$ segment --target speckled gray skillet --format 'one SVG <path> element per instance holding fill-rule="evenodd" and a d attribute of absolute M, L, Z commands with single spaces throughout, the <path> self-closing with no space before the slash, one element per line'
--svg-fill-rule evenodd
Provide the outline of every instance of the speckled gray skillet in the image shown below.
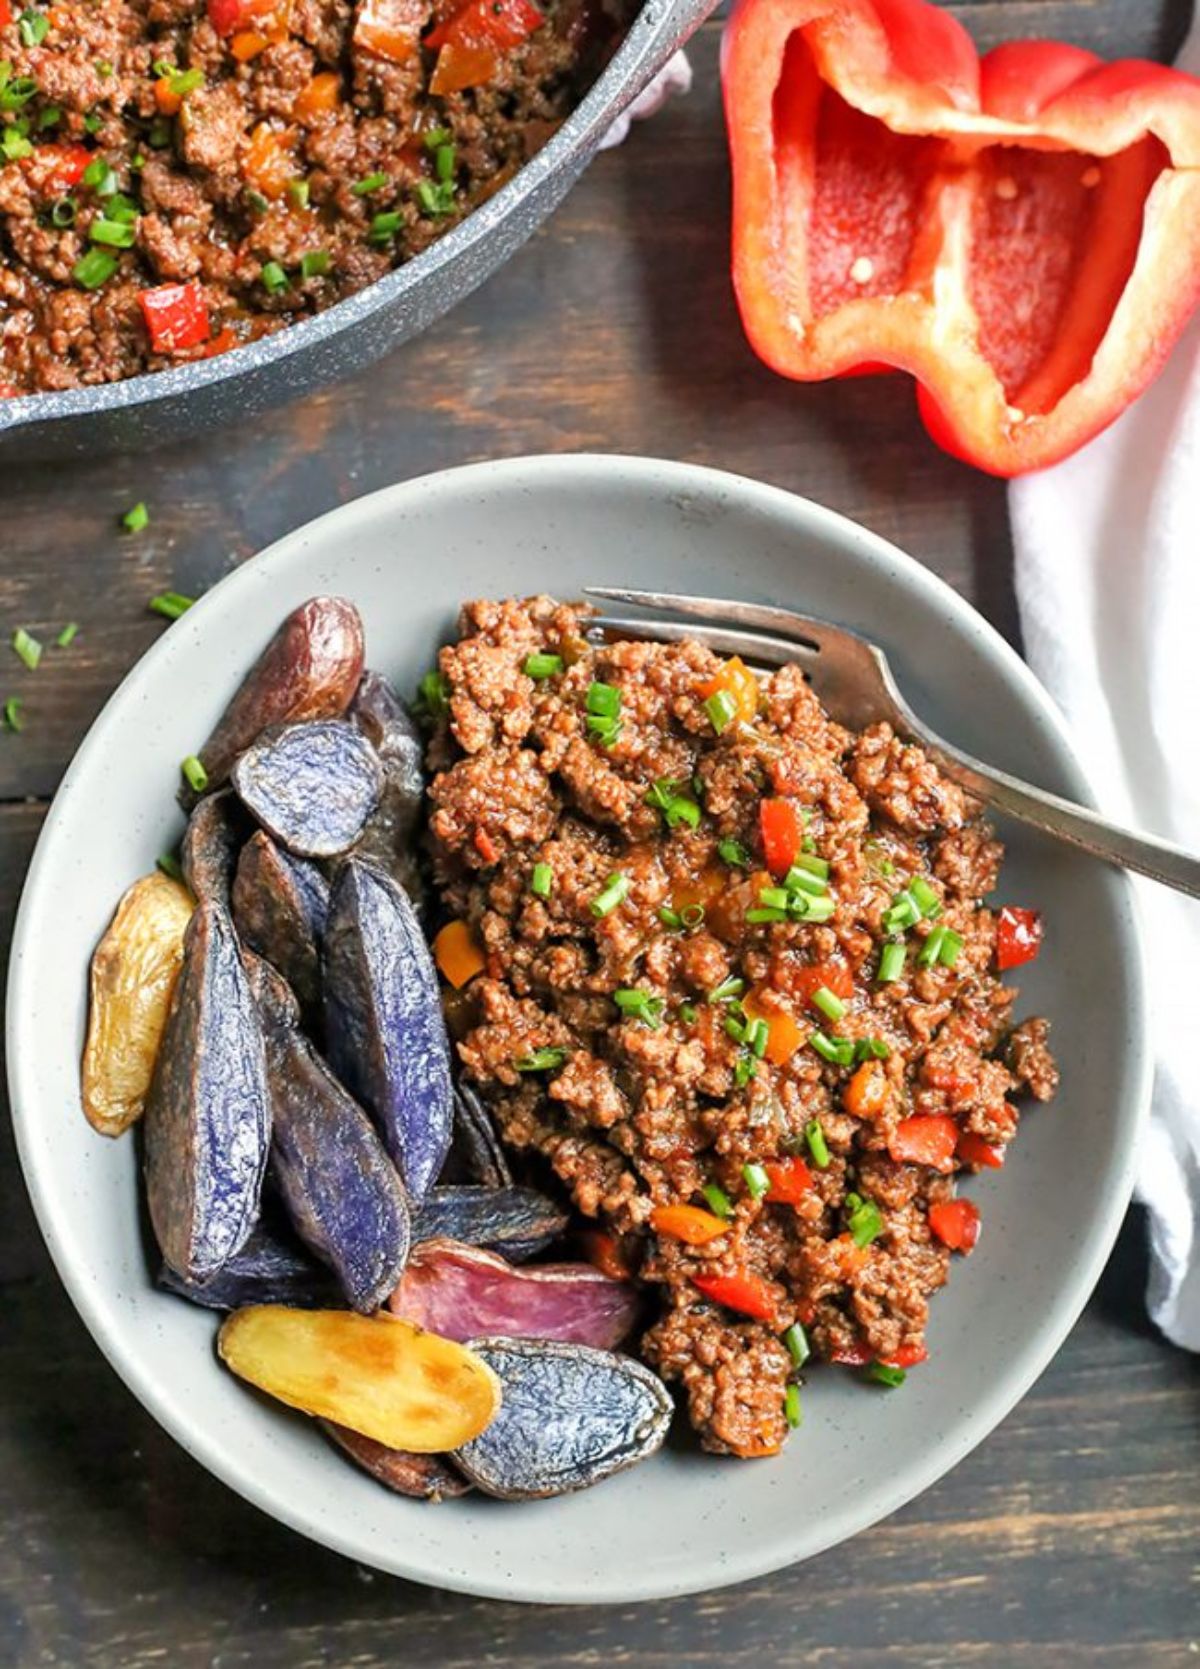
<path fill-rule="evenodd" d="M 1087 800 L 1088 790 L 1051 703 L 1013 651 L 950 589 L 885 542 L 825 510 L 771 488 L 694 467 L 623 458 L 554 457 L 475 466 L 400 485 L 354 503 L 290 535 L 222 582 L 162 638 L 111 699 L 73 761 L 44 827 L 19 912 L 8 998 L 9 1075 L 21 1158 L 46 1241 L 75 1303 L 110 1361 L 151 1412 L 202 1463 L 268 1513 L 366 1564 L 450 1588 L 528 1600 L 625 1602 L 743 1580 L 819 1551 L 898 1507 L 955 1463 L 1007 1413 L 1060 1345 L 1099 1273 L 1124 1209 L 1148 1082 L 1141 961 L 1124 877 L 1012 828 L 1003 895 L 1047 910 L 1047 947 L 1022 980 L 1020 1011 L 1050 1014 L 1064 1081 L 1057 1101 L 1030 1110 L 1004 1170 L 968 1184 L 984 1211 L 981 1244 L 933 1303 L 929 1361 L 891 1394 L 840 1368 L 817 1368 L 804 1392 L 805 1423 L 780 1459 L 734 1463 L 678 1447 L 588 1493 L 524 1506 L 471 1498 L 434 1508 L 393 1497 L 334 1453 L 311 1423 L 248 1392 L 213 1360 L 214 1317 L 153 1290 L 140 1237 L 134 1143 L 98 1137 L 77 1105 L 88 956 L 120 893 L 179 833 L 173 798 L 180 758 L 193 751 L 281 616 L 310 594 L 334 590 L 355 599 L 365 616 L 370 661 L 412 687 L 465 597 L 551 588 L 567 596 L 596 580 L 780 602 L 855 627 L 884 645 L 915 708 L 948 738 L 1050 788 Z"/>
<path fill-rule="evenodd" d="M 39 459 L 112 449 L 132 450 L 166 442 L 271 408 L 366 365 L 419 332 L 471 292 L 516 251 L 557 206 L 595 152 L 607 128 L 713 8 L 717 0 L 646 0 L 622 45 L 585 98 L 543 149 L 501 190 L 426 251 L 376 283 L 323 312 L 231 353 L 116 383 L 0 401 L 0 460 Z"/>

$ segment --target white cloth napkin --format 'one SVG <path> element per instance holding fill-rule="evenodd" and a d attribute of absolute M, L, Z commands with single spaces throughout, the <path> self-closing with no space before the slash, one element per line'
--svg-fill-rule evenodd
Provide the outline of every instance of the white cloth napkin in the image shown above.
<path fill-rule="evenodd" d="M 1161 378 L 1110 429 L 1065 463 L 1014 482 L 1010 494 L 1017 595 L 1029 663 L 1061 706 L 1104 810 L 1114 817 L 1200 851 L 1200 750 L 1196 737 L 1200 706 L 1200 317 L 1182 338 Z M 1149 881 L 1137 881 L 1147 960 L 1156 1070 L 1151 1117 L 1136 1192 L 1149 1211 L 1152 1263 L 1148 1302 L 1154 1320 L 1175 1343 L 1200 1351 L 1200 1077 L 1189 1059 L 1199 1030 L 1196 992 L 1200 974 L 1200 904 Z M 1200 74 L 1200 16 L 1180 57 L 1180 66 Z"/>

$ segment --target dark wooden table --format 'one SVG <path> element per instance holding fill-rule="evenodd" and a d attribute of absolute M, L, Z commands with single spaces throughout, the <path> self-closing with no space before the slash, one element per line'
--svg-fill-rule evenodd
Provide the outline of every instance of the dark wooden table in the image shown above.
<path fill-rule="evenodd" d="M 791 1665 L 828 1669 L 1055 1669 L 1200 1665 L 1199 1376 L 1195 1361 L 1165 1344 L 1145 1321 L 1143 1224 L 1132 1216 L 1098 1292 L 1054 1365 L 1002 1427 L 948 1478 L 886 1523 L 801 1568 L 712 1596 L 612 1610 L 533 1609 L 436 1593 L 361 1570 L 262 1517 L 193 1464 L 156 1426 L 106 1366 L 57 1283 L 34 1226 L 5 1124 L 0 1168 L 0 1665 L 32 1669 L 372 1669 L 403 1665 Z M 906 546 L 968 596 L 1007 636 L 1017 637 L 1004 488 L 942 457 L 924 437 L 902 378 L 800 389 L 775 379 L 753 359 L 739 333 L 727 280 L 727 182 L 716 83 L 717 26 L 695 43 L 696 89 L 619 152 L 600 158 L 558 217 L 482 292 L 423 339 L 357 379 L 270 418 L 168 451 L 5 472 L 0 567 L 3 634 L 22 623 L 47 638 L 68 618 L 82 623 L 77 643 L 30 675 L 10 656 L 1 693 L 26 700 L 27 731 L 0 738 L 0 897 L 5 935 L 48 797 L 101 702 L 161 629 L 145 599 L 167 586 L 192 594 L 309 517 L 388 482 L 473 458 L 592 448 L 674 456 L 725 466 L 805 492 Z M 1061 36 L 1112 54 L 1170 55 L 1186 27 L 1187 0 L 982 0 L 957 8 L 985 45 L 1018 32 Z M 118 513 L 144 498 L 152 525 L 138 538 L 117 532 Z"/>

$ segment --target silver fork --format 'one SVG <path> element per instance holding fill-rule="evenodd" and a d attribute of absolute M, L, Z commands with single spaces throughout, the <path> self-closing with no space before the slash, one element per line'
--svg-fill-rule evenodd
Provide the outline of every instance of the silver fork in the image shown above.
<path fill-rule="evenodd" d="M 901 735 L 920 744 L 946 775 L 981 801 L 1061 841 L 1200 899 L 1200 859 L 1170 842 L 1130 831 L 1071 801 L 1032 786 L 963 752 L 932 732 L 909 708 L 898 688 L 883 650 L 852 631 L 778 607 L 621 588 L 589 587 L 587 596 L 685 616 L 704 623 L 700 629 L 684 621 L 600 615 L 592 624 L 625 635 L 675 641 L 693 637 L 721 654 L 736 654 L 748 661 L 771 667 L 793 662 L 803 667 L 827 711 L 837 721 L 855 729 L 885 720 Z"/>

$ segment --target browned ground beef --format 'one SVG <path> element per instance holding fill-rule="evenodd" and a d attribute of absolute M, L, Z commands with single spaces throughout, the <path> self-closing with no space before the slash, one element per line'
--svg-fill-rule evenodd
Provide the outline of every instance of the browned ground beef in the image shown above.
<path fill-rule="evenodd" d="M 682 1389 L 705 1446 L 744 1455 L 774 1452 L 785 1437 L 784 1398 L 791 1365 L 780 1335 L 799 1319 L 819 1356 L 857 1362 L 920 1360 L 930 1295 L 946 1281 L 950 1254 L 930 1228 L 929 1207 L 954 1197 L 955 1156 L 943 1171 L 893 1158 L 900 1126 L 913 1115 L 939 1120 L 952 1141 L 982 1139 L 996 1162 L 1017 1129 L 1016 1091 L 1049 1097 L 1057 1081 L 1042 1019 L 1011 1028 L 1013 993 L 994 976 L 995 916 L 980 901 L 996 882 L 1002 850 L 972 804 L 921 753 L 878 725 L 857 736 L 830 721 L 794 667 L 763 680 L 756 717 L 715 733 L 702 692 L 722 664 L 699 644 L 587 643 L 581 612 L 540 597 L 526 602 L 473 602 L 462 611 L 461 640 L 440 654 L 449 708 L 431 743 L 434 863 L 446 913 L 470 922 L 486 954 L 486 969 L 452 1007 L 465 1069 L 490 1099 L 507 1144 L 549 1163 L 585 1216 L 601 1220 L 623 1258 L 658 1292 L 661 1313 L 642 1341 L 645 1356 Z M 828 861 L 833 913 L 827 921 L 747 922 L 766 884 L 759 808 L 780 797 L 803 809 L 811 854 Z M 941 911 L 908 929 L 905 971 L 891 984 L 876 980 L 887 908 L 915 876 L 933 890 Z M 653 1232 L 651 1213 L 670 1204 L 706 1205 L 701 1189 L 716 1182 L 736 1205 L 728 1231 L 702 1247 Z M 757 1014 L 794 1022 L 794 1053 L 772 1047 L 747 1079 L 739 1004 L 707 1000 L 730 977 Z M 808 1154 L 810 1178 L 798 1203 L 753 1198 L 742 1167 Z M 751 1319 L 700 1294 L 694 1276 L 749 1274 L 757 1278 L 766 1318 Z M 670 829 L 645 795 L 657 778 L 671 778 L 702 807 L 697 826 Z M 826 1062 L 810 1043 L 819 1028 L 842 1039 L 880 1039 L 888 1058 L 850 1067 Z M 595 679 L 621 691 L 620 733 L 608 747 L 586 725 L 587 690 Z M 937 924 L 962 937 L 954 965 L 919 966 L 919 948 Z M 876 1206 L 882 1230 L 860 1245 L 849 1223 L 848 1192 Z M 616 1008 L 615 991 L 635 988 L 662 1002 L 654 1025 Z M 845 993 L 847 1011 L 834 1023 L 811 1005 L 814 980 Z M 614 873 L 628 878 L 628 896 L 600 919 L 590 907 Z M 659 912 L 705 899 L 704 921 L 683 931 L 664 924 Z M 871 1115 L 848 1110 L 858 1072 L 880 1075 Z M 538 682 L 524 674 L 525 658 L 540 651 L 561 655 L 565 670 Z M 824 1169 L 812 1162 L 805 1129 L 817 1119 L 830 1152 Z M 547 1071 L 521 1071 L 516 1064 L 540 1048 L 565 1051 Z M 733 839 L 749 854 L 749 869 L 723 862 L 717 843 Z M 539 862 L 554 875 L 550 898 L 535 897 L 530 880 Z"/>
<path fill-rule="evenodd" d="M 203 0 L 61 0 L 26 12 L 47 25 L 40 42 L 19 24 L 20 0 L 12 0 L 12 22 L 0 21 L 0 58 L 8 68 L 0 96 L 0 392 L 8 395 L 116 380 L 174 362 L 152 348 L 138 299 L 141 291 L 177 281 L 197 283 L 208 309 L 212 338 L 173 359 L 226 350 L 348 296 L 426 247 L 512 175 L 552 134 L 615 45 L 630 11 L 629 0 L 537 0 L 544 20 L 523 43 L 502 52 L 487 84 L 436 97 L 429 89 L 437 53 L 423 48 L 399 64 L 364 49 L 354 32 L 364 8 L 430 29 L 458 9 L 450 0 L 279 0 L 268 14 L 259 8 L 235 34 L 217 34 Z M 88 290 L 74 274 L 108 198 L 88 183 L 63 183 L 84 159 L 111 167 L 108 184 L 135 205 L 134 240 L 107 281 Z M 437 184 L 436 150 L 424 138 L 440 132 L 453 151 L 450 190 L 429 209 L 420 190 Z M 155 85 L 178 69 L 197 73 L 176 114 L 162 115 Z M 232 50 L 240 35 L 256 35 L 267 43 L 245 63 Z M 319 77 L 334 97 L 328 110 L 307 107 Z M 304 255 L 320 256 L 329 257 L 324 271 L 303 275 Z M 395 214 L 399 225 L 372 236 L 376 216 Z M 352 187 L 376 174 L 384 180 L 362 195 Z M 273 262 L 287 282 L 272 289 Z"/>

